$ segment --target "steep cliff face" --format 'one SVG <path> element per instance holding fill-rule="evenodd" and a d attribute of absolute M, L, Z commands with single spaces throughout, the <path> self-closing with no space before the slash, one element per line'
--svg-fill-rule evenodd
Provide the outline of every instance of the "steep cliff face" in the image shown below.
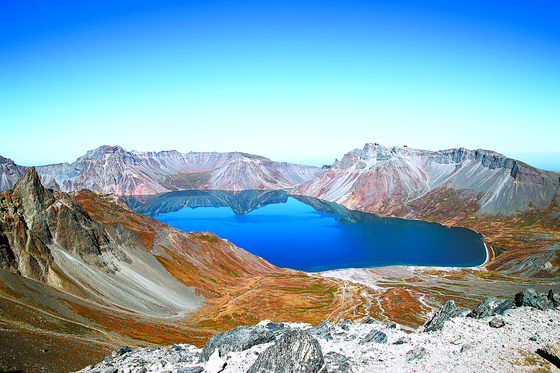
<path fill-rule="evenodd" d="M 378 144 L 368 143 L 361 149 L 355 149 L 312 179 L 294 188 L 293 193 L 311 196 L 342 204 L 348 208 L 397 216 L 415 217 L 419 209 L 425 208 L 426 198 L 438 193 L 454 196 L 442 202 L 442 208 L 463 205 L 469 202 L 476 214 L 502 214 L 509 215 L 532 208 L 542 208 L 547 207 L 559 190 L 560 174 L 555 172 L 539 170 L 495 152 L 483 150 L 452 149 L 434 152 L 403 147 L 388 147 Z"/>
<path fill-rule="evenodd" d="M 63 163 L 36 167 L 44 186 L 65 191 L 87 189 L 122 195 L 133 195 L 153 194 L 179 190 L 198 189 L 244 190 L 253 189 L 279 189 L 290 188 L 309 179 L 321 169 L 315 167 L 276 162 L 264 157 L 237 152 L 227 153 L 199 153 L 195 152 L 183 153 L 175 151 L 148 152 L 128 151 L 118 146 L 103 146 L 88 152 L 71 164 Z M 23 174 L 24 169 L 12 163 L 10 167 L 1 165 L 1 190 L 6 190 L 13 186 L 18 177 Z"/>

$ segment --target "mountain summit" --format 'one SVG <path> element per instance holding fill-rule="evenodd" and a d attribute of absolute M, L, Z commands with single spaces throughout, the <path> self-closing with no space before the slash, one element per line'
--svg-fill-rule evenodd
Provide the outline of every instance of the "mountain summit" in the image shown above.
<path fill-rule="evenodd" d="M 196 152 L 182 153 L 174 150 L 155 152 L 128 151 L 119 146 L 104 146 L 87 152 L 71 164 L 63 163 L 35 167 L 42 181 L 47 187 L 67 191 L 86 189 L 122 195 L 137 195 L 161 193 L 179 190 L 196 189 L 243 190 L 256 189 L 285 189 L 308 180 L 319 171 L 317 167 L 280 162 L 276 162 L 261 156 L 238 152 L 221 153 L 213 152 Z M 6 158 L 2 158 L 0 185 L 3 191 L 9 189 L 26 168 L 18 166 Z"/>
<path fill-rule="evenodd" d="M 338 203 L 352 209 L 410 218 L 416 217 L 419 210 L 429 209 L 431 200 L 435 198 L 443 202 L 447 207 L 468 208 L 477 214 L 504 214 L 509 215 L 532 208 L 543 208 L 549 205 L 560 187 L 560 173 L 540 170 L 492 151 L 484 150 L 470 150 L 462 148 L 437 151 L 418 150 L 407 147 L 389 147 L 376 143 L 368 143 L 361 149 L 356 149 L 344 155 L 341 161 L 336 161 L 330 168 L 318 174 L 312 179 L 298 186 L 293 190 L 294 194 L 307 195 Z"/>

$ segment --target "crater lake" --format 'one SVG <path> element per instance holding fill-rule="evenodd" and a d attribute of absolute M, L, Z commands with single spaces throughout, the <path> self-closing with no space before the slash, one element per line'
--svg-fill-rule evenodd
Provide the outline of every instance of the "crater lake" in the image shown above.
<path fill-rule="evenodd" d="M 448 266 L 470 267 L 485 263 L 487 252 L 480 233 L 464 228 L 447 227 L 440 224 L 394 218 L 383 218 L 373 214 L 350 210 L 340 205 L 310 197 L 290 195 L 285 191 L 244 191 L 192 190 L 145 196 L 126 196 L 129 206 L 135 211 L 147 215 L 184 231 L 205 231 L 212 232 L 246 250 L 265 259 L 276 266 L 312 272 L 344 268 L 363 268 L 393 265 Z"/>

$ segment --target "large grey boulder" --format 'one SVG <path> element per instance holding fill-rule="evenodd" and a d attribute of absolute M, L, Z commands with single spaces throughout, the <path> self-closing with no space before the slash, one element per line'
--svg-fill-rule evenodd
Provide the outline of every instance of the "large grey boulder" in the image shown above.
<path fill-rule="evenodd" d="M 441 330 L 443 327 L 445 322 L 455 317 L 462 315 L 461 311 L 457 308 L 453 300 L 448 300 L 436 313 L 429 321 L 424 324 L 424 330 L 425 332 Z"/>
<path fill-rule="evenodd" d="M 341 319 L 337 324 L 340 328 L 346 331 L 348 331 L 354 326 L 353 322 L 349 319 Z"/>
<path fill-rule="evenodd" d="M 246 350 L 256 345 L 272 342 L 275 339 L 276 331 L 260 325 L 251 326 L 245 325 L 244 326 L 240 326 L 209 338 L 201 354 L 201 362 L 207 362 L 211 355 L 218 349 L 221 357 L 225 356 L 229 352 L 237 352 Z"/>
<path fill-rule="evenodd" d="M 556 308 L 560 307 L 560 291 L 554 289 L 550 289 L 548 295 L 548 301 L 549 301 L 551 306 L 555 308 Z"/>
<path fill-rule="evenodd" d="M 376 330 L 372 330 L 369 334 L 364 337 L 359 343 L 361 344 L 365 344 L 371 342 L 382 343 L 386 343 L 387 341 L 387 335 L 384 333 L 380 331 Z"/>
<path fill-rule="evenodd" d="M 424 347 L 418 347 L 418 348 L 408 351 L 405 355 L 406 360 L 409 361 L 422 359 L 426 354 L 426 351 Z"/>
<path fill-rule="evenodd" d="M 253 365 L 246 373 L 327 373 L 327 369 L 322 351 L 318 342 L 306 332 L 299 329 L 294 329 L 288 331 L 272 346 L 261 353 Z"/>
<path fill-rule="evenodd" d="M 490 316 L 503 315 L 505 311 L 514 307 L 513 302 L 502 298 L 491 297 L 486 299 L 474 308 L 472 312 L 467 316 L 477 319 L 481 319 Z"/>
<path fill-rule="evenodd" d="M 528 288 L 520 292 L 515 295 L 515 303 L 517 307 L 527 306 L 535 308 L 540 310 L 544 310 L 548 309 L 548 304 L 546 298 L 540 295 L 532 288 Z"/>
<path fill-rule="evenodd" d="M 330 352 L 325 354 L 324 358 L 329 371 L 329 372 L 334 373 L 353 373 L 350 359 L 343 355 L 336 352 Z"/>
<path fill-rule="evenodd" d="M 313 336 L 318 338 L 321 337 L 326 337 L 329 333 L 330 332 L 333 325 L 332 323 L 326 320 L 323 320 L 318 326 L 311 328 L 307 330 L 307 333 Z"/>

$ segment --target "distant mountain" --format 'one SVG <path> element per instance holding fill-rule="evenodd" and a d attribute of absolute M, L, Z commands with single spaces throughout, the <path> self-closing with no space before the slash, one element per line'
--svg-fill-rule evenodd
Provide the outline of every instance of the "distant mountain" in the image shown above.
<path fill-rule="evenodd" d="M 16 165 L 11 159 L 0 156 L 0 191 L 9 190 L 25 173 L 28 167 L 20 166 Z"/>
<path fill-rule="evenodd" d="M 259 189 L 280 189 L 289 188 L 308 180 L 321 170 L 317 167 L 278 162 L 260 156 L 237 152 L 224 153 L 210 152 L 206 153 L 200 152 L 181 153 L 177 151 L 148 152 L 128 151 L 118 146 L 103 146 L 88 152 L 71 164 L 63 163 L 35 167 L 45 187 L 68 191 L 87 189 L 122 195 L 138 195 L 162 193 L 179 190 L 198 189 L 242 190 Z M 24 174 L 27 168 L 15 165 L 11 160 L 2 157 L 0 161 L 1 183 L 1 190 L 6 190 L 12 187 L 17 179 Z"/>
<path fill-rule="evenodd" d="M 328 170 L 324 170 L 308 181 L 294 188 L 293 194 L 306 195 L 338 203 L 351 209 L 372 212 L 387 216 L 397 216 L 411 218 L 424 217 L 434 213 L 445 212 L 449 215 L 459 214 L 465 209 L 468 214 L 511 215 L 521 211 L 548 206 L 560 190 L 560 173 L 536 169 L 521 162 L 487 150 L 470 150 L 462 148 L 437 151 L 420 150 L 397 146 L 389 147 L 375 143 L 368 143 L 361 149 L 356 149 L 344 155 L 341 161 L 336 161 Z"/>

